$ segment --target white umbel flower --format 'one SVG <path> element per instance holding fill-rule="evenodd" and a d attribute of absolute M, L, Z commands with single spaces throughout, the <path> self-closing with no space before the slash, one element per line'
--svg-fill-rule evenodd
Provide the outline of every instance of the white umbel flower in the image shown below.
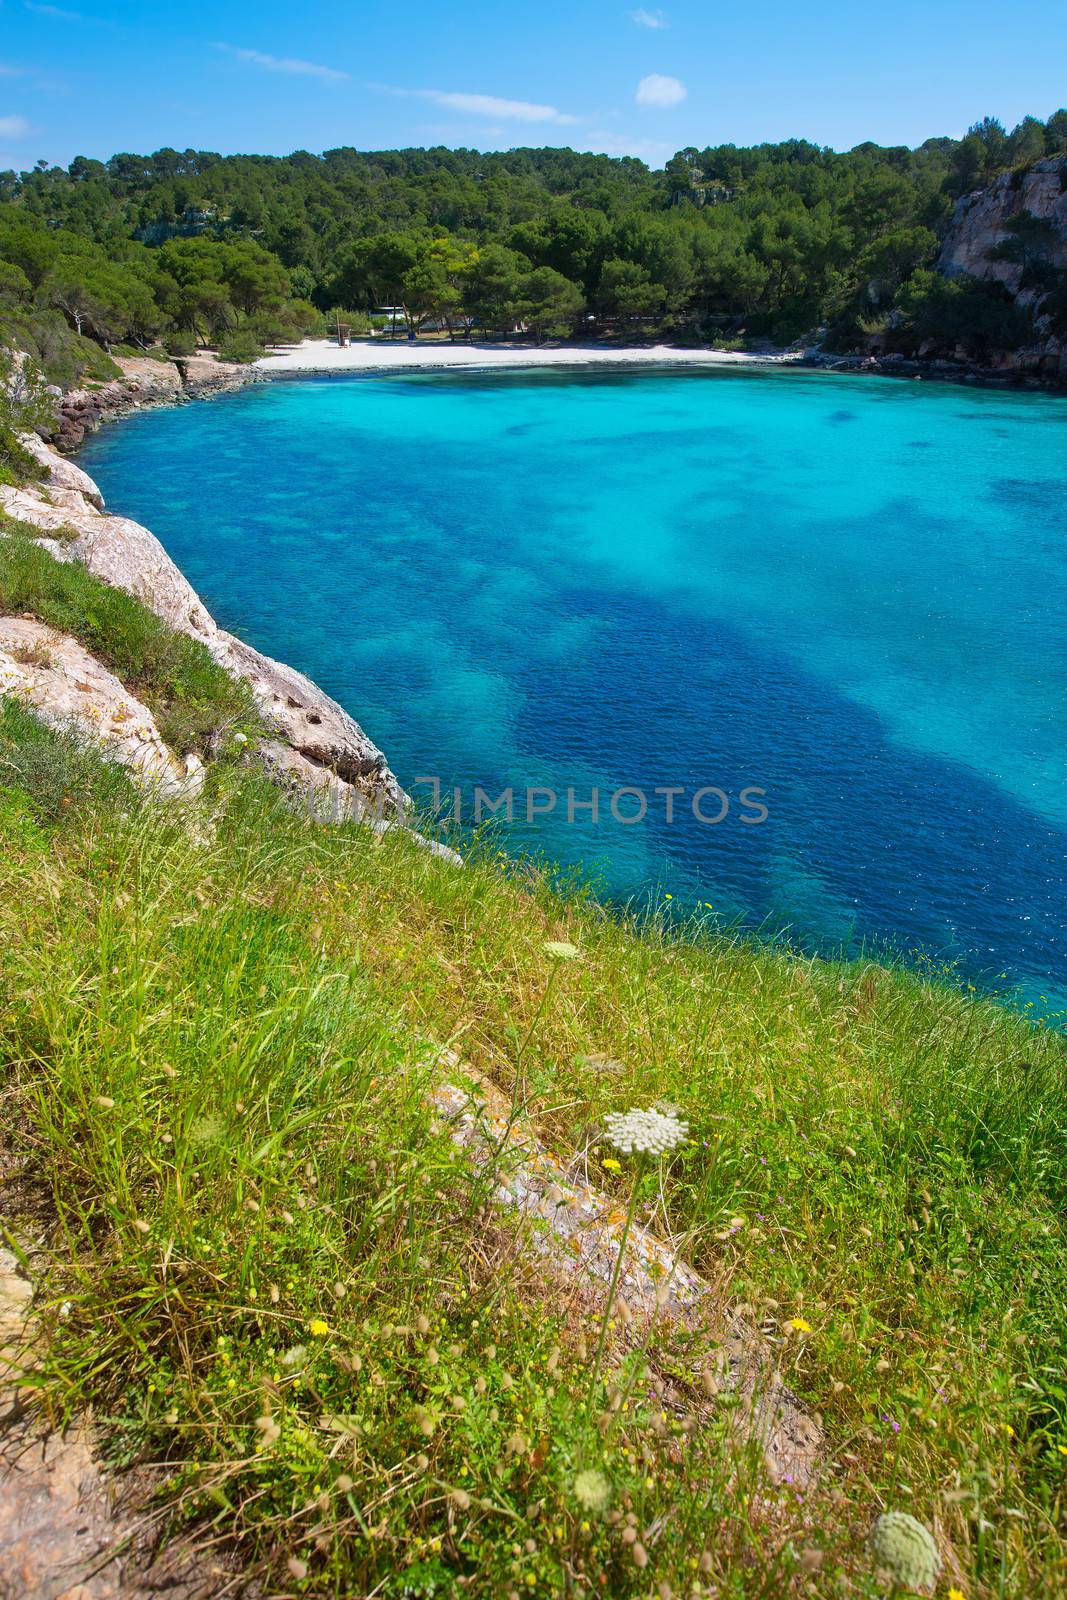
<path fill-rule="evenodd" d="M 688 1124 L 673 1113 L 665 1113 L 652 1108 L 645 1110 L 634 1108 L 624 1113 L 610 1113 L 605 1118 L 609 1142 L 623 1154 L 638 1154 L 659 1157 L 673 1150 L 688 1138 Z"/>

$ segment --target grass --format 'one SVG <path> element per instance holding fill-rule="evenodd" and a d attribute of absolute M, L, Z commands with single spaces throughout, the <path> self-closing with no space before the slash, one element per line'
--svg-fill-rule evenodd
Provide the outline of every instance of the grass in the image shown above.
<path fill-rule="evenodd" d="M 135 597 L 92 576 L 79 562 L 58 562 L 34 540 L 41 534 L 0 512 L 0 614 L 30 613 L 42 622 L 74 637 L 124 683 L 153 713 L 163 739 L 178 754 L 204 754 L 213 736 L 221 731 L 254 730 L 259 723 L 249 689 L 219 667 L 203 644 L 171 629 Z"/>
<path fill-rule="evenodd" d="M 205 1539 L 234 1539 L 274 1594 L 416 1596 L 701 1593 L 721 1598 L 885 1594 L 865 1544 L 880 1509 L 909 1510 L 936 1531 L 949 1584 L 974 1600 L 1064 1593 L 1065 1320 L 1065 1041 L 1004 1009 L 894 970 L 802 960 L 721 937 L 703 911 L 682 929 L 653 917 L 638 926 L 475 846 L 459 872 L 393 835 L 321 828 L 286 812 L 269 786 L 248 773 L 226 772 L 208 813 L 161 811 L 104 787 L 76 806 L 56 803 L 54 772 L 86 755 L 56 741 L 46 783 L 33 763 L 0 769 L 0 922 L 6 1130 L 54 1216 L 54 1270 L 44 1301 L 50 1355 L 31 1383 L 57 1417 L 91 1404 L 106 1421 L 115 1459 L 163 1462 L 165 1500 Z M 754 1452 L 732 1435 L 729 1397 L 709 1400 L 700 1381 L 716 1351 L 676 1347 L 664 1333 L 644 1358 L 609 1339 L 602 1377 L 592 1366 L 600 1324 L 542 1280 L 487 1204 L 487 1179 L 464 1163 L 425 1109 L 425 1042 L 450 1042 L 508 1092 L 520 1080 L 544 1140 L 563 1153 L 589 1144 L 592 1176 L 628 1206 L 635 1172 L 595 1139 L 604 1112 L 669 1099 L 690 1122 L 691 1142 L 640 1178 L 637 1215 L 678 1238 L 719 1290 L 766 1330 L 787 1379 L 821 1414 L 828 1444 L 823 1479 L 804 1495 L 768 1486 Z M 575 1475 L 593 1467 L 611 1482 L 610 1506 L 590 1513 L 574 1494 Z M 21 712 L 8 743 L 48 742 Z M 544 941 L 574 943 L 581 959 L 554 964 Z"/>

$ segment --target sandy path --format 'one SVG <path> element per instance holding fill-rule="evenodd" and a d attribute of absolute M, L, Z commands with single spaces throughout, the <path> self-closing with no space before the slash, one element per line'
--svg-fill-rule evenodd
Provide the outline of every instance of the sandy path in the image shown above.
<path fill-rule="evenodd" d="M 341 350 L 332 340 L 304 340 L 299 346 L 278 351 L 255 363 L 260 370 L 274 373 L 299 372 L 347 372 L 437 368 L 503 368 L 602 365 L 701 365 L 706 366 L 779 364 L 800 359 L 799 353 L 760 355 L 666 346 L 617 348 L 601 346 L 536 347 L 524 344 L 422 342 L 415 344 L 374 339 L 358 340 Z"/>

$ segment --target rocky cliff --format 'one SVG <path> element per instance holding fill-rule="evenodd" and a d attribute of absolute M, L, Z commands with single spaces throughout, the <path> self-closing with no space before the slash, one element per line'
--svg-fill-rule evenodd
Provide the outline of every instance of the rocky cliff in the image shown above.
<path fill-rule="evenodd" d="M 1003 172 L 989 187 L 960 198 L 956 205 L 938 257 L 938 267 L 948 278 L 968 274 L 983 280 L 1003 283 L 1013 295 L 1022 296 L 1032 303 L 1037 291 L 1023 284 L 1027 273 L 1027 253 L 1040 253 L 1052 271 L 1067 271 L 1067 157 L 1053 157 L 1038 162 L 1029 168 Z M 1019 218 L 1035 219 L 1045 224 L 1030 244 L 1020 240 L 1018 248 L 1001 255 L 999 249 L 1018 237 L 1011 225 Z"/>
<path fill-rule="evenodd" d="M 1033 343 L 1010 353 L 998 364 L 1002 370 L 1034 374 L 1054 381 L 1067 382 L 1067 340 L 1053 323 L 1046 308 L 1051 292 L 1062 289 L 1067 271 L 1067 157 L 1057 156 L 1039 161 L 1027 168 L 1002 172 L 990 186 L 959 199 L 941 244 L 937 267 L 947 278 L 966 276 L 1003 285 L 1033 320 L 1035 337 Z"/>

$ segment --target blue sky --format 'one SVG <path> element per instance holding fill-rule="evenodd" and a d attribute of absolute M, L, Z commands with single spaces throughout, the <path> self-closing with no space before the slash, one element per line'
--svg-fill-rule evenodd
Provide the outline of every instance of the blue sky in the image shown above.
<path fill-rule="evenodd" d="M 276 154 L 346 145 L 368 148 L 439 144 L 492 149 L 548 144 L 639 156 L 657 165 L 679 147 L 801 136 L 842 150 L 865 139 L 910 145 L 936 134 L 958 135 L 987 112 L 1011 125 L 1028 113 L 1044 117 L 1067 100 L 1067 3 L 1057 0 L 897 0 L 891 5 L 861 5 L 855 0 L 768 0 L 753 6 L 730 0 L 670 0 L 662 7 L 607 0 L 488 0 L 337 3 L 333 0 L 192 0 L 174 6 L 154 0 L 0 0 L 0 167 L 29 167 L 38 157 L 65 164 L 77 153 L 104 158 L 118 151 L 148 152 L 162 146 Z"/>

